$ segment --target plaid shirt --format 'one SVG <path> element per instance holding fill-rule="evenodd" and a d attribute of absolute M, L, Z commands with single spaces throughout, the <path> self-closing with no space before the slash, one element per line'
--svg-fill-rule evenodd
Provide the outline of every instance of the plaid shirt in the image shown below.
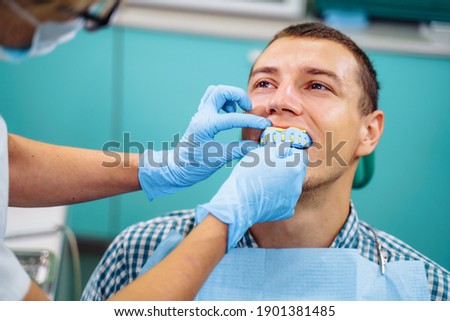
<path fill-rule="evenodd" d="M 173 228 L 185 237 L 194 227 L 195 223 L 194 210 L 181 210 L 144 222 L 139 223 L 129 227 L 116 237 L 107 250 L 87 284 L 82 296 L 81 300 L 105 300 L 135 279 L 138 275 L 141 268 L 158 245 Z M 419 260 L 424 261 L 432 300 L 449 300 L 449 292 L 450 272 L 446 270 L 400 240 L 382 231 L 375 230 L 365 222 L 359 220 L 352 203 L 351 208 L 347 221 L 332 243 L 331 248 L 350 248 L 357 249 L 360 255 L 378 264 L 378 255 L 374 231 L 382 245 L 382 250 L 387 262 L 403 260 Z M 253 248 L 258 246 L 251 234 L 247 232 L 236 246 Z"/>

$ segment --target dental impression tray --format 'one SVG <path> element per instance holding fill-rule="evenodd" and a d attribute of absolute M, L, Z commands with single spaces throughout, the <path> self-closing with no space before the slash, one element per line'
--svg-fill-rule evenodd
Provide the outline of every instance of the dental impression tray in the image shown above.
<path fill-rule="evenodd" d="M 267 145 L 269 143 L 279 144 L 284 143 L 291 143 L 291 147 L 299 149 L 305 149 L 311 146 L 312 142 L 311 139 L 305 130 L 293 127 L 286 128 L 272 127 L 267 127 L 262 133 L 260 139 L 260 145 L 263 146 Z"/>

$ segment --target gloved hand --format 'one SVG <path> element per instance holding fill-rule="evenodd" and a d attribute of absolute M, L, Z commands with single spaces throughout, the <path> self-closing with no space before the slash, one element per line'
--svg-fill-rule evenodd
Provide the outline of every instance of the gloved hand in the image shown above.
<path fill-rule="evenodd" d="M 257 142 L 249 141 L 242 141 L 225 144 L 215 141 L 214 136 L 220 131 L 235 128 L 249 127 L 263 129 L 271 125 L 270 121 L 262 117 L 249 114 L 236 113 L 236 103 L 244 110 L 251 110 L 251 102 L 245 91 L 239 88 L 227 86 L 210 86 L 205 93 L 198 108 L 198 112 L 194 115 L 185 133 L 176 147 L 168 151 L 160 151 L 146 150 L 140 159 L 139 170 L 139 180 L 142 188 L 150 200 L 158 196 L 170 194 L 208 178 L 214 172 L 233 159 L 240 158 L 258 146 Z M 226 113 L 218 114 L 222 108 Z"/>
<path fill-rule="evenodd" d="M 279 155 L 279 148 L 272 145 L 267 145 L 254 150 L 246 155 L 236 166 L 229 177 L 209 203 L 197 206 L 195 212 L 197 225 L 210 213 L 223 222 L 229 224 L 228 239 L 228 250 L 234 247 L 250 227 L 257 223 L 288 219 L 293 216 L 295 206 L 300 196 L 308 162 L 306 151 L 293 148 L 286 148 L 284 154 Z"/>

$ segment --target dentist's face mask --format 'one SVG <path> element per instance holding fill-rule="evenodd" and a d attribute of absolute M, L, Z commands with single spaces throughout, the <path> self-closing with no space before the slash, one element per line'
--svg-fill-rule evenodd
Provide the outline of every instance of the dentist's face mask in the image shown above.
<path fill-rule="evenodd" d="M 19 16 L 35 27 L 35 31 L 30 48 L 26 49 L 17 49 L 0 47 L 0 60 L 4 60 L 18 63 L 30 57 L 35 56 L 44 55 L 54 50 L 57 46 L 66 42 L 74 38 L 77 33 L 84 27 L 90 30 L 95 30 L 107 24 L 120 2 L 116 0 L 107 1 L 93 5 L 85 11 L 77 14 L 78 18 L 65 22 L 57 22 L 51 21 L 43 23 L 27 11 L 21 8 L 14 0 L 5 2 L 10 8 L 14 12 Z"/>

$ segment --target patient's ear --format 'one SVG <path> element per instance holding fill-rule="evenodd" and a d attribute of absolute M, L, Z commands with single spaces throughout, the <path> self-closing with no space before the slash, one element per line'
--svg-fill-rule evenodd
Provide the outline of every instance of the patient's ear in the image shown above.
<path fill-rule="evenodd" d="M 384 114 L 381 110 L 377 110 L 364 117 L 363 118 L 360 131 L 360 143 L 358 147 L 356 152 L 356 156 L 360 157 L 368 155 L 373 152 L 379 141 L 381 137 L 384 127 Z"/>

